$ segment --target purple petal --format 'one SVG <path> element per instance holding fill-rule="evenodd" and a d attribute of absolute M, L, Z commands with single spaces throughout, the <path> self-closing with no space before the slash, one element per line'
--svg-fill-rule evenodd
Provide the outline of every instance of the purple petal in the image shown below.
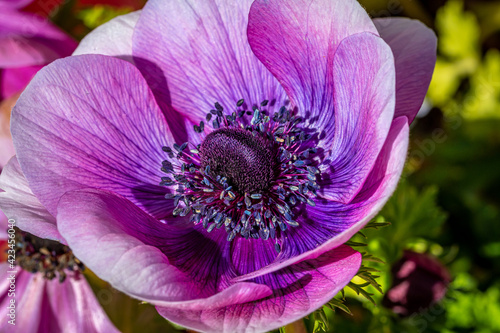
<path fill-rule="evenodd" d="M 379 212 L 395 189 L 401 174 L 407 154 L 409 128 L 406 117 L 399 117 L 393 121 L 390 132 L 377 160 L 362 189 L 351 203 L 347 204 L 336 203 L 327 201 L 323 202 L 318 201 L 316 207 L 309 208 L 302 218 L 298 220 L 302 225 L 296 229 L 288 229 L 289 234 L 282 247 L 282 251 L 273 263 L 255 272 L 234 279 L 233 281 L 244 281 L 273 272 L 302 260 L 313 259 L 326 252 L 339 246 L 347 241 Z"/>
<path fill-rule="evenodd" d="M 406 116 L 411 123 L 420 109 L 432 77 L 433 72 L 436 61 L 437 38 L 434 32 L 419 21 L 405 18 L 377 18 L 374 22 L 382 38 L 388 43 L 392 50 L 394 55 L 396 68 L 396 105 L 395 118 L 401 116 Z"/>
<path fill-rule="evenodd" d="M 245 99 L 249 107 L 264 100 L 277 100 L 276 105 L 280 107 L 286 97 L 283 90 L 276 79 L 269 73 L 252 52 L 246 39 L 246 33 L 249 10 L 252 0 L 233 1 L 229 0 L 185 1 L 173 1 L 151 0 L 146 4 L 134 34 L 133 52 L 137 64 L 150 84 L 162 108 L 172 107 L 196 123 L 200 122 L 217 101 L 228 110 L 234 110 L 239 99 Z"/>
<path fill-rule="evenodd" d="M 6 10 L 1 10 L 0 15 L 0 68 L 13 67 L 22 67 L 46 64 L 58 58 L 70 55 L 76 47 L 77 43 L 74 40 L 44 18 L 33 14 Z"/>
<path fill-rule="evenodd" d="M 302 114 L 310 114 L 309 118 L 318 117 L 318 128 L 330 126 L 333 121 L 334 94 L 333 77 L 333 60 L 337 47 L 343 39 L 351 35 L 362 32 L 378 33 L 366 12 L 357 1 L 303 0 L 296 1 L 274 0 L 256 0 L 252 5 L 249 16 L 248 39 L 254 53 L 283 86 L 294 104 L 298 107 Z"/>
<path fill-rule="evenodd" d="M 135 26 L 140 16 L 141 11 L 137 11 L 125 15 L 119 16 L 100 26 L 91 32 L 82 40 L 73 54 L 73 55 L 92 54 L 99 54 L 117 57 L 125 60 L 132 61 L 132 37 Z"/>
<path fill-rule="evenodd" d="M 33 192 L 52 215 L 56 215 L 56 208 L 60 197 L 67 191 L 91 187 L 110 190 L 126 197 L 154 216 L 163 218 L 172 210 L 172 203 L 163 199 L 167 189 L 158 185 L 163 174 L 160 170 L 162 161 L 165 157 L 162 147 L 173 143 L 163 115 L 145 81 L 137 69 L 127 61 L 100 55 L 83 55 L 58 60 L 42 69 L 28 86 L 14 108 L 11 125 L 18 159 Z"/>
<path fill-rule="evenodd" d="M 159 222 L 128 201 L 113 194 L 94 190 L 82 190 L 66 194 L 61 200 L 58 209 L 58 225 L 62 234 L 67 240 L 76 256 L 101 278 L 109 282 L 116 288 L 136 298 L 150 302 L 156 305 L 169 306 L 187 306 L 196 308 L 206 303 L 222 304 L 246 302 L 269 296 L 270 292 L 269 287 L 252 283 L 237 283 L 221 295 L 215 293 L 217 289 L 210 285 L 210 281 L 196 281 L 190 276 L 176 267 L 158 247 L 172 242 L 172 234 L 176 233 L 176 228 Z M 204 250 L 200 245 L 200 257 Z M 231 298 L 235 295 L 236 299 Z"/>
<path fill-rule="evenodd" d="M 390 49 L 382 39 L 370 33 L 361 33 L 342 40 L 337 50 L 333 62 L 334 71 L 333 75 L 335 95 L 334 105 L 335 109 L 334 126 L 325 129 L 324 144 L 324 153 L 331 162 L 322 166 L 322 178 L 320 182 L 321 188 L 320 193 L 323 198 L 344 203 L 350 202 L 357 194 L 371 170 L 384 143 L 394 115 L 395 95 L 395 82 L 394 61 Z"/>
<path fill-rule="evenodd" d="M 214 304 L 206 304 L 198 309 L 182 306 L 156 307 L 160 314 L 169 320 L 191 329 L 207 332 L 260 332 L 272 330 L 297 320 L 314 311 L 335 296 L 352 278 L 357 272 L 361 263 L 361 255 L 347 246 L 343 246 L 337 249 L 327 252 L 315 259 L 304 261 L 283 269 L 277 272 L 258 278 L 259 282 L 270 286 L 273 290 L 272 296 L 252 302 L 227 306 L 214 306 Z"/>
<path fill-rule="evenodd" d="M 5 167 L 0 176 L 0 189 L 4 191 L 0 193 L 0 207 L 5 214 L 11 219 L 16 220 L 16 226 L 23 230 L 41 238 L 52 239 L 64 243 L 65 241 L 57 230 L 56 224 L 56 220 L 45 208 L 33 194 L 22 172 L 16 157 L 14 156 Z"/>

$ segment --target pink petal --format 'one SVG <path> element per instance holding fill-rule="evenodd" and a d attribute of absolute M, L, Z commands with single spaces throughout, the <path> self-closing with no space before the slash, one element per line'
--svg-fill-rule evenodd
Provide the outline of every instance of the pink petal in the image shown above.
<path fill-rule="evenodd" d="M 46 291 L 49 296 L 49 303 L 52 310 L 62 332 L 95 333 L 116 333 L 120 332 L 113 325 L 100 305 L 88 283 L 82 275 L 76 277 L 70 276 L 61 284 L 57 279 L 47 282 Z"/>
<path fill-rule="evenodd" d="M 434 32 L 419 21 L 405 18 L 378 18 L 373 21 L 381 36 L 390 46 L 394 54 L 396 69 L 396 106 L 395 117 L 406 116 L 411 123 L 420 109 L 432 77 L 433 72 L 436 61 L 437 38 Z"/>
<path fill-rule="evenodd" d="M 320 182 L 321 188 L 320 193 L 323 198 L 344 203 L 350 202 L 360 190 L 375 162 L 384 143 L 394 115 L 395 95 L 395 82 L 394 61 L 390 49 L 382 39 L 370 33 L 360 33 L 343 40 L 338 47 L 333 60 L 334 110 L 334 124 L 329 125 L 331 130 L 326 129 L 323 141 L 329 143 L 324 145 L 324 153 L 332 162 L 323 165 L 324 177 Z"/>
<path fill-rule="evenodd" d="M 82 40 L 73 54 L 73 55 L 92 54 L 99 54 L 117 57 L 132 62 L 132 37 L 135 26 L 140 16 L 141 11 L 136 11 L 125 15 L 119 16 L 100 26 L 91 32 Z"/>
<path fill-rule="evenodd" d="M 268 287 L 252 283 L 236 283 L 222 295 L 216 294 L 214 288 L 207 285 L 210 281 L 196 281 L 173 265 L 167 257 L 158 247 L 167 244 L 164 239 L 168 241 L 169 235 L 177 229 L 157 221 L 128 201 L 113 194 L 94 190 L 84 190 L 82 191 L 70 192 L 61 199 L 58 209 L 58 225 L 62 234 L 67 240 L 76 256 L 101 278 L 109 282 L 116 288 L 136 298 L 161 306 L 188 306 L 196 309 L 199 304 L 211 303 L 225 305 L 235 302 L 249 302 L 269 295 L 270 291 Z M 237 295 L 236 299 L 232 299 L 232 294 Z"/>
<path fill-rule="evenodd" d="M 0 316 L 5 319 L 0 322 L 0 331 L 4 332 L 29 333 L 48 332 L 41 327 L 42 313 L 41 309 L 43 305 L 45 280 L 38 274 L 32 274 L 16 267 L 13 271 L 7 263 L 2 263 L 0 267 Z M 10 305 L 10 300 L 15 298 L 15 326 L 8 323 L 7 318 L 10 319 L 7 315 L 11 309 L 6 308 Z M 13 275 L 15 276 L 15 297 L 9 297 L 10 284 L 11 280 L 7 280 Z M 18 273 L 11 273 L 15 271 Z"/>
<path fill-rule="evenodd" d="M 315 259 L 304 261 L 263 277 L 259 279 L 273 288 L 273 294 L 265 299 L 239 304 L 232 304 L 228 306 L 220 306 L 210 303 L 198 308 L 179 306 L 157 307 L 160 314 L 169 320 L 191 329 L 199 330 L 205 332 L 263 332 L 273 330 L 299 319 L 314 311 L 335 296 L 352 278 L 357 272 L 361 263 L 361 255 L 348 247 L 344 246 L 337 249 L 327 252 Z"/>
<path fill-rule="evenodd" d="M 227 110 L 234 110 L 239 99 L 245 99 L 249 107 L 266 99 L 270 101 L 276 99 L 276 106 L 280 107 L 286 97 L 283 90 L 276 79 L 272 76 L 253 54 L 245 38 L 251 0 L 164 1 L 160 0 L 150 0 L 145 6 L 134 35 L 134 55 L 137 64 L 150 84 L 162 108 L 172 107 L 197 124 L 201 121 L 218 100 Z"/>
<path fill-rule="evenodd" d="M 22 172 L 16 157 L 14 156 L 5 167 L 0 176 L 0 189 L 4 191 L 0 193 L 0 207 L 5 214 L 11 219 L 16 220 L 16 226 L 23 230 L 41 238 L 51 239 L 66 243 L 57 230 L 55 218 L 51 215 L 33 194 Z"/>
<path fill-rule="evenodd" d="M 19 162 L 33 192 L 52 215 L 56 215 L 56 207 L 61 196 L 67 191 L 91 187 L 111 190 L 128 198 L 151 214 L 163 218 L 172 210 L 172 203 L 164 199 L 167 188 L 158 185 L 163 174 L 160 170 L 162 161 L 165 157 L 162 146 L 173 144 L 165 119 L 144 79 L 136 68 L 128 62 L 116 58 L 98 55 L 84 55 L 58 60 L 42 69 L 26 89 L 13 110 L 11 126 Z"/>
<path fill-rule="evenodd" d="M 283 245 L 283 251 L 272 264 L 252 273 L 236 278 L 232 281 L 244 281 L 273 272 L 302 260 L 313 259 L 326 252 L 339 246 L 348 240 L 377 214 L 387 201 L 395 189 L 399 180 L 407 154 L 409 128 L 406 117 L 399 117 L 393 121 L 389 134 L 375 165 L 361 190 L 352 203 L 345 205 L 342 212 L 338 206 L 329 203 L 323 204 L 308 210 L 308 215 L 311 220 L 316 222 L 315 227 L 325 224 L 334 227 L 339 224 L 340 233 L 322 243 L 318 242 L 308 250 L 301 253 L 288 253 L 301 244 L 295 235 L 287 237 L 288 242 Z"/>
<path fill-rule="evenodd" d="M 110 321 L 96 299 L 92 290 L 83 276 L 76 277 L 71 273 L 62 284 L 56 279 L 50 281 L 43 278 L 42 274 L 38 273 L 32 274 L 18 267 L 12 270 L 5 264 L 0 264 L 0 313 L 5 320 L 0 321 L 0 332 L 46 333 L 63 332 L 88 333 L 114 333 L 118 331 Z M 16 315 L 15 326 L 8 324 L 7 319 L 8 308 L 11 298 L 15 300 L 15 311 Z M 13 271 L 18 271 L 15 275 L 15 296 L 9 298 L 9 279 Z"/>

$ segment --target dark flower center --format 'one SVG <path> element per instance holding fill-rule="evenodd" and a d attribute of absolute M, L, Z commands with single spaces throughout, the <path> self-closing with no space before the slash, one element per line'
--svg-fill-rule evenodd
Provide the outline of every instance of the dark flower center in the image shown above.
<path fill-rule="evenodd" d="M 233 185 L 234 190 L 242 194 L 247 193 L 259 193 L 266 190 L 271 186 L 270 182 L 274 177 L 274 169 L 276 162 L 276 154 L 273 150 L 273 146 L 265 137 L 258 135 L 254 136 L 251 132 L 240 128 L 223 128 L 210 133 L 201 144 L 200 151 L 201 164 L 202 168 L 210 167 L 210 175 L 214 179 L 218 175 L 228 178 L 228 183 Z"/>
<path fill-rule="evenodd" d="M 66 277 L 66 270 L 75 272 L 79 272 L 83 270 L 84 266 L 73 254 L 69 247 L 58 242 L 37 237 L 29 233 L 24 232 L 15 227 L 16 233 L 16 264 L 26 271 L 33 273 L 41 272 L 46 279 L 51 280 L 58 276 L 60 282 L 64 281 Z"/>
<path fill-rule="evenodd" d="M 299 227 L 296 217 L 304 205 L 314 205 L 319 186 L 316 181 L 320 172 L 316 165 L 320 162 L 314 159 L 317 150 L 310 134 L 299 126 L 303 119 L 294 115 L 284 105 L 270 117 L 266 108 L 268 101 L 263 101 L 259 107 L 255 106 L 251 110 L 247 110 L 243 100 L 239 100 L 232 114 L 224 114 L 222 105 L 215 103 L 215 108 L 207 114 L 206 121 L 211 123 L 213 131 L 205 136 L 202 144 L 195 146 L 187 142 L 180 145 L 174 144 L 173 148 L 163 147 L 169 158 L 162 162 L 162 171 L 168 175 L 162 178 L 161 185 L 175 188 L 164 197 L 174 200 L 173 216 L 190 216 L 190 221 L 196 224 L 201 224 L 209 232 L 223 227 L 227 233 L 227 240 L 231 241 L 238 235 L 247 239 L 251 238 L 275 241 L 276 251 L 281 252 L 282 234 L 290 227 Z M 203 120 L 199 125 L 194 125 L 194 131 L 204 136 L 205 124 Z"/>

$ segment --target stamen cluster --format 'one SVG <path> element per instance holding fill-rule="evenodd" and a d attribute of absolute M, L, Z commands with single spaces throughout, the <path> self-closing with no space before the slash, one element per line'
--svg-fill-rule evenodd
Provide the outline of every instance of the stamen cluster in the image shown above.
<path fill-rule="evenodd" d="M 180 145 L 174 144 L 173 148 L 162 147 L 170 158 L 162 162 L 162 169 L 168 176 L 162 177 L 160 185 L 172 187 L 172 193 L 167 194 L 165 198 L 174 200 L 174 216 L 186 216 L 191 213 L 190 221 L 202 225 L 208 232 L 224 227 L 227 233 L 227 240 L 231 241 L 238 235 L 247 239 L 251 238 L 274 239 L 276 251 L 281 252 L 280 237 L 290 227 L 299 227 L 296 217 L 302 204 L 314 205 L 319 186 L 316 181 L 320 172 L 311 157 L 318 152 L 311 139 L 313 135 L 300 128 L 302 118 L 295 116 L 283 105 L 271 118 L 264 109 L 268 104 L 267 100 L 261 103 L 261 108 L 254 106 L 252 111 L 244 110 L 245 101 L 239 100 L 235 111 L 227 116 L 219 103 L 215 103 L 215 108 L 207 114 L 206 121 L 211 123 L 214 131 L 203 137 L 205 141 L 212 135 L 223 134 L 234 140 L 239 140 L 249 147 L 251 155 L 264 150 L 258 145 L 267 145 L 272 153 L 268 154 L 271 161 L 252 166 L 247 170 L 236 170 L 240 172 L 249 172 L 251 178 L 255 172 L 261 173 L 261 168 L 271 168 L 272 177 L 263 185 L 258 183 L 262 179 L 254 176 L 255 184 L 251 185 L 238 183 L 228 172 L 220 174 L 214 170 L 214 151 L 208 152 L 203 143 L 196 146 L 187 142 Z M 203 121 L 194 127 L 194 131 L 204 136 L 205 124 Z M 251 187 L 253 192 L 244 191 Z M 217 154 L 225 154 L 223 150 Z"/>
<path fill-rule="evenodd" d="M 67 275 L 65 270 L 73 272 L 80 272 L 84 270 L 84 266 L 73 254 L 69 247 L 55 241 L 39 238 L 33 235 L 22 231 L 16 228 L 16 245 L 15 249 L 16 255 L 16 264 L 26 271 L 33 273 L 42 273 L 45 279 L 51 280 L 57 277 L 61 283 L 65 280 Z"/>

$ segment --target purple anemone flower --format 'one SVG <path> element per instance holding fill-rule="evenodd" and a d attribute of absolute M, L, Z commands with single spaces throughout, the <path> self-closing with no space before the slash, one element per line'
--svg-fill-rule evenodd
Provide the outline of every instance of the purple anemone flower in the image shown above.
<path fill-rule="evenodd" d="M 331 299 L 357 273 L 362 255 L 342 244 L 374 217 L 396 187 L 407 154 L 408 128 L 424 98 L 435 62 L 436 39 L 433 32 L 417 21 L 405 19 L 383 19 L 372 21 L 356 1 L 311 0 L 305 1 L 251 0 L 168 1 L 150 0 L 143 10 L 107 23 L 83 41 L 74 57 L 58 60 L 40 71 L 27 88 L 14 108 L 11 127 L 20 165 L 34 194 L 56 220 L 51 230 L 62 235 L 79 258 L 100 277 L 127 294 L 155 305 L 162 316 L 185 327 L 208 332 L 266 332 L 301 318 Z M 19 210 L 18 220 L 33 218 Z M 6 190 L 4 198 L 14 195 Z"/>
<path fill-rule="evenodd" d="M 0 314 L 3 319 L 0 323 L 0 332 L 14 332 L 33 333 L 82 332 L 108 333 L 118 332 L 106 315 L 81 272 L 82 264 L 72 253 L 68 247 L 58 242 L 37 237 L 17 228 L 17 223 L 1 219 L 0 230 L 0 247 L 3 253 L 0 262 Z M 5 177 L 3 173 L 0 177 L 0 185 L 11 192 L 17 200 L 16 210 L 25 213 L 29 211 L 40 219 L 44 216 L 51 221 L 55 221 L 31 193 L 26 182 L 11 184 L 4 183 Z M 4 170 L 4 174 L 21 173 L 17 160 L 14 158 Z M 42 222 L 39 226 L 41 231 L 44 225 Z M 36 223 L 36 218 L 30 220 Z"/>

